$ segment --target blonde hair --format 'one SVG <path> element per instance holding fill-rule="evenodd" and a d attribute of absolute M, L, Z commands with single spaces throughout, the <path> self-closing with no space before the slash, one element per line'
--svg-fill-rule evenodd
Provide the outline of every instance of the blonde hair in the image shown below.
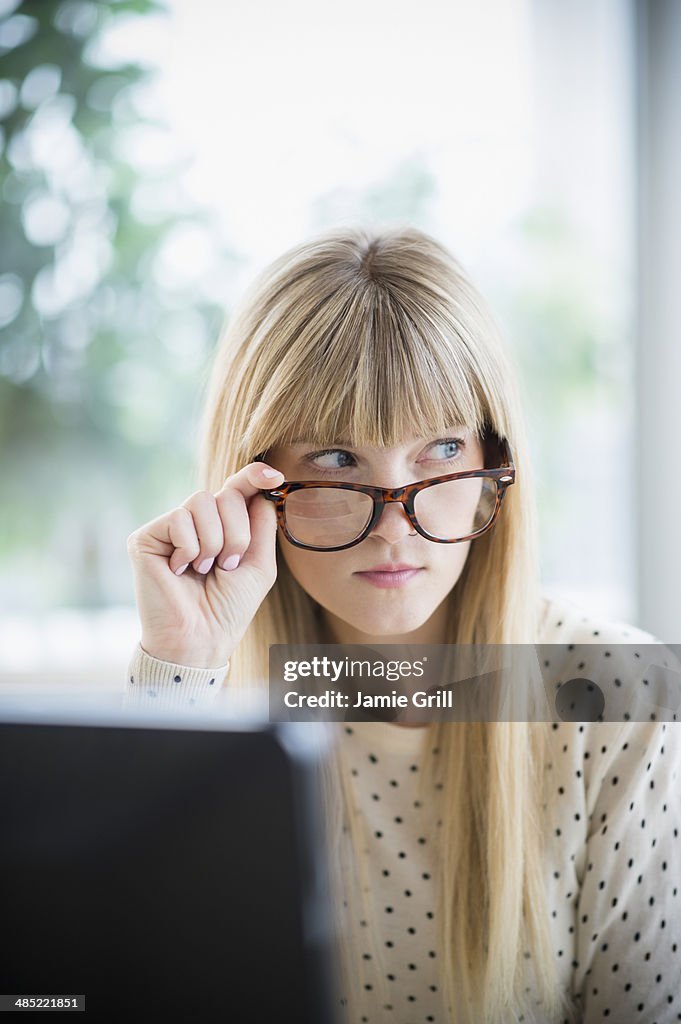
<path fill-rule="evenodd" d="M 534 493 L 518 385 L 493 318 L 455 258 L 435 239 L 413 227 L 370 230 L 359 225 L 328 230 L 290 249 L 268 266 L 252 284 L 227 326 L 214 358 L 201 432 L 199 485 L 216 493 L 226 477 L 272 447 L 302 434 L 322 446 L 348 436 L 355 445 L 394 446 L 415 433 L 437 436 L 457 421 L 483 435 L 490 431 L 511 443 L 518 475 L 493 530 L 473 542 L 460 578 L 449 595 L 449 644 L 537 643 L 540 611 Z M 544 877 L 546 846 L 540 823 L 550 724 L 542 722 L 431 722 L 419 775 L 423 788 L 439 779 L 442 827 L 436 830 L 441 987 L 454 1024 L 507 1021 L 511 1012 L 535 1019 L 526 994 L 531 963 L 542 1022 L 572 1015 L 573 1005 L 560 989 L 550 935 Z M 367 980 L 361 949 L 373 942 L 375 964 L 383 961 L 375 934 L 357 934 L 358 921 L 366 918 L 366 824 L 355 811 L 341 744 L 336 744 L 324 777 L 328 846 L 339 921 L 339 968 L 350 1020 L 359 1019 L 358 998 Z M 233 655 L 229 686 L 246 686 L 267 677 L 269 644 L 326 642 L 319 607 L 294 579 L 283 558 L 278 559 L 278 576 Z M 386 1002 L 385 971 L 377 971 Z"/>

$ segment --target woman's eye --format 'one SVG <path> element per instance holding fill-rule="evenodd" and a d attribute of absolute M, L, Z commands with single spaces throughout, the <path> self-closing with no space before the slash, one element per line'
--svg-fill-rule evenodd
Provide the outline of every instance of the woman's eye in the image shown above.
<path fill-rule="evenodd" d="M 440 455 L 439 457 L 435 456 L 435 461 L 446 461 L 460 457 L 465 446 L 463 439 L 449 438 L 435 442 L 431 447 L 430 451 L 437 451 L 439 448 L 444 454 Z"/>
<path fill-rule="evenodd" d="M 310 453 L 304 457 L 304 461 L 320 471 L 332 472 L 350 468 L 356 465 L 354 456 L 349 452 L 343 449 L 326 449 L 326 450 Z M 461 438 L 445 438 L 431 444 L 428 449 L 429 457 L 426 461 L 446 462 L 461 459 L 466 442 Z"/>
<path fill-rule="evenodd" d="M 354 460 L 352 455 L 347 451 L 340 449 L 330 449 L 323 451 L 309 454 L 305 457 L 305 461 L 308 462 L 316 468 L 324 470 L 334 470 L 346 468 L 352 465 Z M 340 461 L 337 461 L 337 457 L 340 457 Z"/>

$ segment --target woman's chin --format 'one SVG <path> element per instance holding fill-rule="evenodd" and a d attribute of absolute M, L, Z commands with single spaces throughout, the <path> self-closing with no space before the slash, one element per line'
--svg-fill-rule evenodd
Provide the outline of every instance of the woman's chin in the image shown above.
<path fill-rule="evenodd" d="M 399 615 L 386 615 L 382 616 L 373 614 L 357 615 L 356 611 L 352 614 L 343 614 L 339 610 L 334 613 L 352 628 L 371 638 L 371 642 L 380 642 L 383 637 L 386 643 L 390 643 L 392 637 L 410 634 L 419 629 L 427 620 L 429 616 Z"/>

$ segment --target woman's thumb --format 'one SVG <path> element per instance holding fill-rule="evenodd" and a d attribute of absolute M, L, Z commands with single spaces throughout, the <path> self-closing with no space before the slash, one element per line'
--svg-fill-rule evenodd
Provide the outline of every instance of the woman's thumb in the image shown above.
<path fill-rule="evenodd" d="M 249 515 L 251 535 L 251 540 L 248 548 L 241 560 L 241 565 L 249 565 L 269 575 L 276 573 L 276 549 L 277 517 L 276 510 L 273 504 L 260 494 L 256 494 L 251 501 L 249 507 Z"/>

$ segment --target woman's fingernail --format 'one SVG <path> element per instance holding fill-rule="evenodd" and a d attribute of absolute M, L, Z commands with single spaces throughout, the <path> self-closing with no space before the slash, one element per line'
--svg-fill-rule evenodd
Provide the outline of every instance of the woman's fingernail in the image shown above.
<path fill-rule="evenodd" d="M 197 571 L 202 574 L 204 574 L 208 572 L 213 564 L 214 558 L 210 557 L 203 560 L 199 565 Z"/>
<path fill-rule="evenodd" d="M 175 570 L 175 574 L 177 575 L 181 575 L 187 568 L 189 563 L 185 563 L 185 564 L 180 566 Z"/>
<path fill-rule="evenodd" d="M 238 565 L 240 560 L 240 556 L 235 554 L 226 558 L 222 564 L 222 569 L 229 571 L 235 569 Z"/>
<path fill-rule="evenodd" d="M 282 475 L 279 471 L 271 469 L 262 469 L 262 475 L 268 478 L 273 478 L 277 476 Z"/>

